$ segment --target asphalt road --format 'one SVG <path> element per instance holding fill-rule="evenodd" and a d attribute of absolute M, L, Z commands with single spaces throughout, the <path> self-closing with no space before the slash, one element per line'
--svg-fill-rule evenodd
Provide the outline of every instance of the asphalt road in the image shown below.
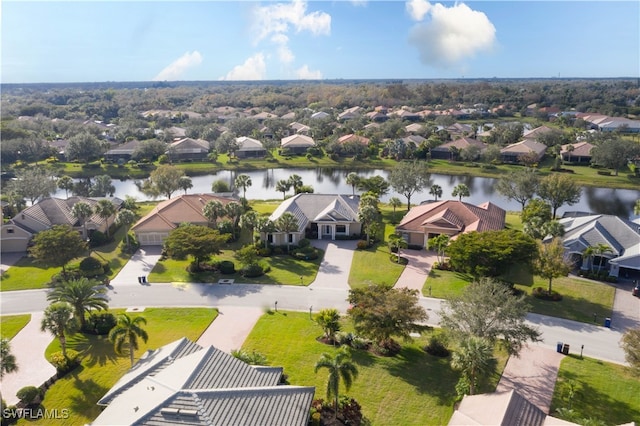
<path fill-rule="evenodd" d="M 318 312 L 319 309 L 332 307 L 344 312 L 348 309 L 347 290 L 341 289 L 300 287 L 290 286 L 233 284 L 229 285 L 213 284 L 187 284 L 183 283 L 142 285 L 136 283 L 111 287 L 108 292 L 109 306 L 115 308 L 144 307 L 184 307 L 207 306 L 213 307 L 236 306 L 275 308 L 286 310 Z M 571 353 L 580 354 L 581 345 L 584 345 L 584 356 L 592 357 L 617 363 L 625 364 L 624 353 L 619 345 L 622 333 L 615 329 L 615 323 L 613 329 L 535 314 L 528 314 L 527 321 L 541 330 L 543 340 L 542 345 L 555 349 L 558 341 L 569 344 Z M 3 315 L 43 311 L 48 304 L 46 297 L 47 290 L 1 292 L 1 311 Z M 422 297 L 420 303 L 429 311 L 429 325 L 438 325 L 442 300 Z"/>

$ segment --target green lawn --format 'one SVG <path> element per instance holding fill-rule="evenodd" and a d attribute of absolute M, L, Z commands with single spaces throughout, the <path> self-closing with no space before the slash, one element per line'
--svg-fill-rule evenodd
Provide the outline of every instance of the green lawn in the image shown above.
<path fill-rule="evenodd" d="M 390 261 L 390 251 L 386 244 L 379 243 L 365 250 L 355 250 L 354 253 L 349 276 L 349 283 L 352 288 L 356 288 L 366 286 L 372 284 L 381 284 L 391 288 L 395 284 L 404 269 L 404 265 Z"/>
<path fill-rule="evenodd" d="M 601 420 L 605 424 L 621 424 L 640 420 L 640 381 L 637 376 L 633 376 L 627 367 L 589 358 L 579 359 L 575 354 L 562 359 L 551 406 L 551 413 L 560 408 L 570 408 L 577 414 L 578 418 L 593 418 Z M 573 397 L 569 399 L 571 386 L 573 385 Z"/>
<path fill-rule="evenodd" d="M 250 201 L 250 205 L 258 214 L 267 216 L 271 214 L 281 204 L 283 200 L 261 200 L 257 201 Z"/>
<path fill-rule="evenodd" d="M 31 314 L 25 314 L 23 315 L 5 315 L 0 317 L 0 335 L 4 338 L 12 339 L 22 328 L 24 328 L 31 319 Z"/>
<path fill-rule="evenodd" d="M 359 370 L 359 375 L 347 395 L 354 397 L 362 406 L 364 415 L 371 420 L 371 425 L 441 425 L 447 423 L 453 411 L 453 404 L 456 397 L 455 386 L 459 374 L 451 370 L 448 359 L 435 358 L 421 350 L 427 338 L 421 337 L 413 343 L 404 344 L 400 354 L 390 358 L 374 356 L 365 351 L 353 350 L 352 356 Z M 270 365 L 283 367 L 291 385 L 315 386 L 317 398 L 325 398 L 327 372 L 323 371 L 314 374 L 314 365 L 323 352 L 334 352 L 335 348 L 315 341 L 323 332 L 305 313 L 280 312 L 266 314 L 259 320 L 242 347 L 246 350 L 254 350 L 265 355 Z M 482 392 L 494 391 L 507 358 L 502 354 L 499 361 L 497 371 L 483 388 Z M 345 394 L 342 386 L 341 393 Z"/>
<path fill-rule="evenodd" d="M 533 276 L 519 269 L 517 273 L 513 273 L 508 276 L 509 281 L 516 282 L 515 287 L 528 294 L 527 301 L 532 307 L 531 312 L 588 323 L 593 323 L 593 314 L 596 313 L 600 323 L 603 318 L 611 316 L 615 291 L 613 287 L 606 284 L 568 277 L 555 279 L 553 283 L 553 289 L 557 291 L 563 296 L 563 300 L 558 302 L 545 301 L 532 297 L 531 293 L 534 288 L 540 286 L 547 288 L 545 280 L 537 276 Z M 428 290 L 430 286 L 432 297 L 447 298 L 461 294 L 467 284 L 473 278 L 464 274 L 448 271 L 432 270 L 423 287 L 423 295 L 428 296 Z"/>
<path fill-rule="evenodd" d="M 81 366 L 55 383 L 47 392 L 43 405 L 47 410 L 68 408 L 72 412 L 68 420 L 43 421 L 38 424 L 75 425 L 87 424 L 98 416 L 102 409 L 95 404 L 117 381 L 130 367 L 129 356 L 116 356 L 113 350 L 113 346 L 105 336 L 98 336 L 75 334 L 68 339 L 68 347 L 81 352 L 84 356 Z M 216 309 L 202 308 L 149 309 L 139 313 L 128 313 L 132 316 L 143 316 L 148 320 L 145 329 L 149 335 L 148 343 L 140 342 L 140 350 L 136 352 L 136 359 L 147 349 L 154 349 L 183 337 L 196 341 L 218 314 Z M 47 355 L 61 349 L 56 338 L 47 349 Z"/>

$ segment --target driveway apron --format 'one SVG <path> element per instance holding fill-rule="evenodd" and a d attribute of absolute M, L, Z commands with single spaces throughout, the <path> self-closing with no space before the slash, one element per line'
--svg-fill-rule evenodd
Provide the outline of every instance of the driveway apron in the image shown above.
<path fill-rule="evenodd" d="M 212 345 L 221 350 L 228 353 L 235 349 L 240 349 L 246 338 L 249 334 L 258 320 L 264 313 L 263 309 L 254 307 L 226 306 L 219 309 L 219 315 L 203 333 L 196 342 L 205 348 Z"/>
<path fill-rule="evenodd" d="M 421 296 L 423 286 L 428 276 L 433 264 L 437 259 L 435 252 L 422 250 L 405 250 L 407 249 L 401 251 L 401 257 L 408 258 L 408 263 L 393 288 L 407 288 L 419 290 Z"/>

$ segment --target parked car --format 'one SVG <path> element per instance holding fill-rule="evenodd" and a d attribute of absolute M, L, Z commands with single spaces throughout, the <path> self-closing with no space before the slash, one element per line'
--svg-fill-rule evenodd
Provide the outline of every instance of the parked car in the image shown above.
<path fill-rule="evenodd" d="M 640 282 L 636 282 L 634 287 L 632 291 L 632 295 L 638 297 L 640 297 Z"/>

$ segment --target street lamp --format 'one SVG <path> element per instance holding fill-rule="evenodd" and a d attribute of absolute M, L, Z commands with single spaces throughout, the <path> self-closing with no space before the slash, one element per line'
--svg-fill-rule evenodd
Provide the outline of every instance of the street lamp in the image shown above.
<path fill-rule="evenodd" d="M 276 300 L 275 302 L 275 312 L 278 312 L 277 307 L 278 302 Z"/>

